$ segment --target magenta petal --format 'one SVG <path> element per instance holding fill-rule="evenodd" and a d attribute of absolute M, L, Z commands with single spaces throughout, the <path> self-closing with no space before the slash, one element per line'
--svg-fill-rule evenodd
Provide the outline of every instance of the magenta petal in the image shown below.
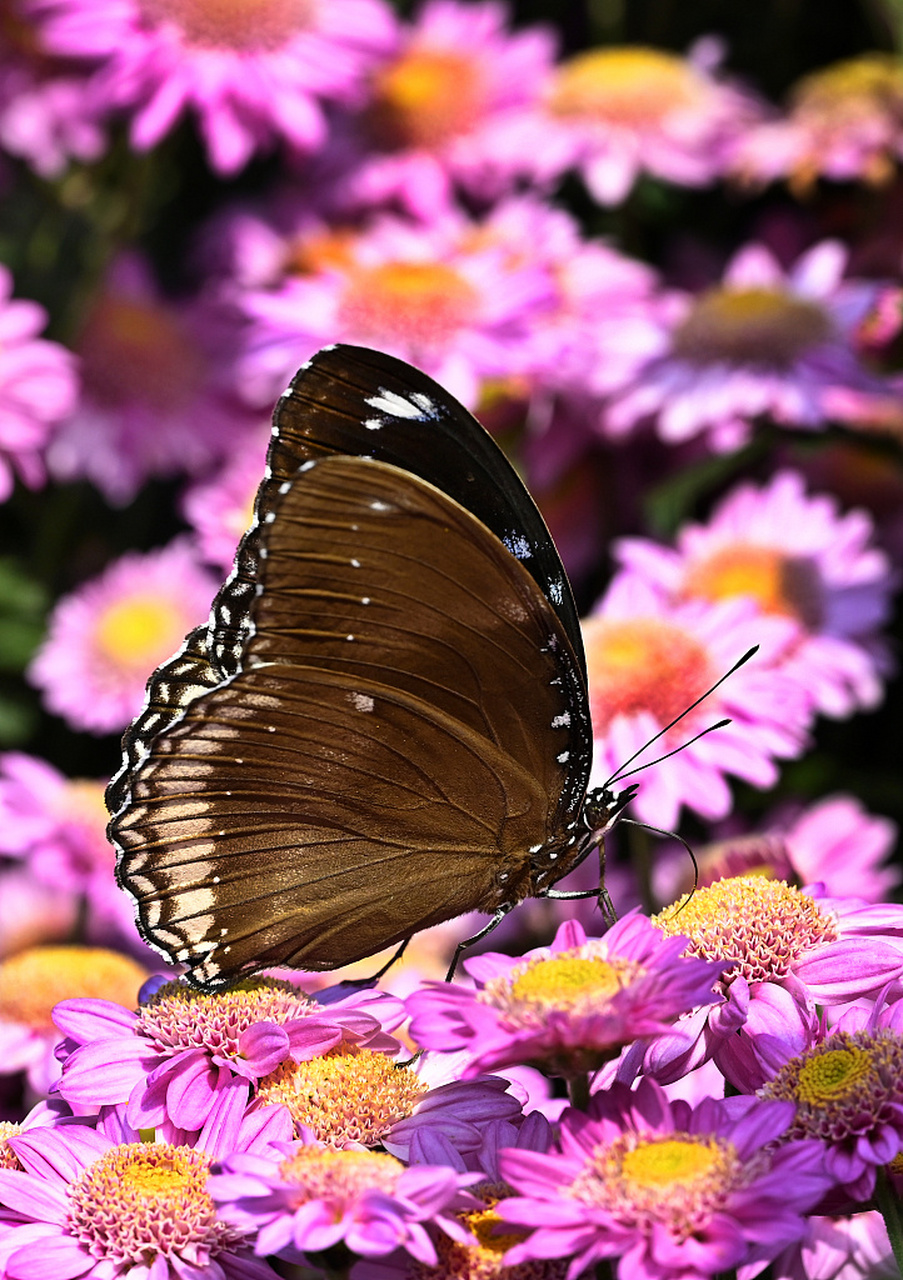
<path fill-rule="evenodd" d="M 18 1170 L 0 1169 L 0 1203 L 9 1210 L 28 1219 L 37 1219 L 62 1225 L 65 1221 L 69 1210 L 68 1198 L 62 1188 L 55 1187 L 35 1176 Z"/>
<path fill-rule="evenodd" d="M 86 1250 L 69 1237 L 46 1238 L 31 1242 L 18 1249 L 10 1256 L 6 1275 L 12 1280 L 71 1280 L 88 1272 L 94 1267 L 95 1261 Z"/>
<path fill-rule="evenodd" d="M 829 944 L 794 966 L 794 973 L 809 989 L 817 1002 L 832 1005 L 856 999 L 876 992 L 888 982 L 903 974 L 903 955 L 897 947 L 883 941 L 873 940 L 867 944 L 860 938 L 850 938 Z"/>
<path fill-rule="evenodd" d="M 169 1075 L 167 1090 L 167 1111 L 173 1122 L 183 1128 L 190 1130 L 202 1128 L 211 1110 L 218 1087 L 231 1078 L 227 1068 L 214 1068 L 204 1052 L 199 1050 L 185 1055 L 182 1060 L 173 1064 L 173 1069 Z"/>
<path fill-rule="evenodd" d="M 158 1058 L 145 1041 L 137 1037 L 122 1037 L 115 1039 L 106 1039 L 83 1045 L 66 1061 L 58 1089 L 63 1098 L 73 1106 L 86 1106 L 113 1105 L 127 1100 L 136 1082 L 156 1065 Z"/>
<path fill-rule="evenodd" d="M 246 1074 L 242 1068 L 246 1063 L 249 1073 L 258 1078 L 267 1075 L 290 1055 L 290 1039 L 284 1027 L 272 1022 L 261 1022 L 247 1029 L 241 1034 L 238 1044 L 244 1063 L 234 1063 L 233 1070 L 242 1075 Z"/>
<path fill-rule="evenodd" d="M 113 1002 L 95 998 L 66 999 L 56 1004 L 53 1010 L 53 1021 L 60 1031 L 83 1045 L 93 1041 L 109 1039 L 113 1035 L 123 1032 L 133 1032 L 138 1020 L 137 1014 Z"/>

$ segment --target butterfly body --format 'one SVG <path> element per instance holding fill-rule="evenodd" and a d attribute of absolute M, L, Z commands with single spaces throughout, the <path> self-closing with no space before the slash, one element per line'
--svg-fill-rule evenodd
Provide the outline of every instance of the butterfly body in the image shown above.
<path fill-rule="evenodd" d="M 585 821 L 591 738 L 579 629 L 566 577 L 541 518 L 510 466 L 478 423 L 425 376 L 384 355 L 338 347 L 317 355 L 279 404 L 255 523 L 241 544 L 232 574 L 214 601 L 210 618 L 149 681 L 147 707 L 124 737 L 125 762 L 107 792 L 119 882 L 135 898 L 141 934 L 171 960 L 185 962 L 192 982 L 209 990 L 260 968 L 281 965 L 327 970 L 370 955 L 422 929 L 472 910 L 495 912 L 544 892 L 582 858 L 597 835 Z"/>

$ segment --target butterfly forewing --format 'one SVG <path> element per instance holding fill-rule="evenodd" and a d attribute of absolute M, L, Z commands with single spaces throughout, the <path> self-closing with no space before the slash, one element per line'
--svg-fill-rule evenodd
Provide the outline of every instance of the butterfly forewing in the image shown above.
<path fill-rule="evenodd" d="M 171 957 L 188 960 L 194 980 L 211 987 L 249 970 L 280 962 L 327 969 L 370 954 L 428 925 L 475 908 L 490 910 L 529 894 L 543 855 L 568 865 L 590 766 L 583 686 L 563 627 L 530 576 L 483 524 L 448 496 L 404 470 L 363 459 L 335 456 L 303 468 L 258 532 L 260 571 L 237 672 L 174 709 L 169 725 L 147 742 L 110 832 L 120 848 L 119 879 L 137 899 L 143 934 Z M 152 680 L 150 702 L 162 702 Z"/>

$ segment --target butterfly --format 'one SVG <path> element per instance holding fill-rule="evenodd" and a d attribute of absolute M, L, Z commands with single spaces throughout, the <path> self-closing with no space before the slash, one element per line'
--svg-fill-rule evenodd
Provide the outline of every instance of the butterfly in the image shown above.
<path fill-rule="evenodd" d="M 456 400 L 422 372 L 380 352 L 341 345 L 325 348 L 304 365 L 278 403 L 253 524 L 240 543 L 233 570 L 214 600 L 209 618 L 148 680 L 146 706 L 123 737 L 123 766 L 106 791 L 119 885 L 134 898 L 140 934 L 202 990 L 215 990 L 265 967 L 332 969 L 371 955 L 430 926 L 474 910 L 499 916 L 527 896 L 555 896 L 553 886 L 594 848 L 628 796 L 588 790 L 592 739 L 583 645 L 571 588 L 551 536 L 524 485 L 488 432 Z"/>

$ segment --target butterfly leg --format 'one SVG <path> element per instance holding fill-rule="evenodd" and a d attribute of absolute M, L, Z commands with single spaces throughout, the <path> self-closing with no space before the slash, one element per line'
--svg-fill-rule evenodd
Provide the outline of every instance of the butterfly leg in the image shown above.
<path fill-rule="evenodd" d="M 346 979 L 323 991 L 317 993 L 316 998 L 321 1004 L 330 1004 L 339 1001 L 352 992 L 373 988 L 385 974 L 402 956 L 410 941 L 409 937 L 403 941 L 389 959 L 376 973 L 365 979 Z"/>
<path fill-rule="evenodd" d="M 510 906 L 503 906 L 498 908 L 490 920 L 478 932 L 459 943 L 455 950 L 453 958 L 444 980 L 449 983 L 453 980 L 456 969 L 462 953 L 475 943 L 484 938 L 496 928 L 511 908 Z"/>

